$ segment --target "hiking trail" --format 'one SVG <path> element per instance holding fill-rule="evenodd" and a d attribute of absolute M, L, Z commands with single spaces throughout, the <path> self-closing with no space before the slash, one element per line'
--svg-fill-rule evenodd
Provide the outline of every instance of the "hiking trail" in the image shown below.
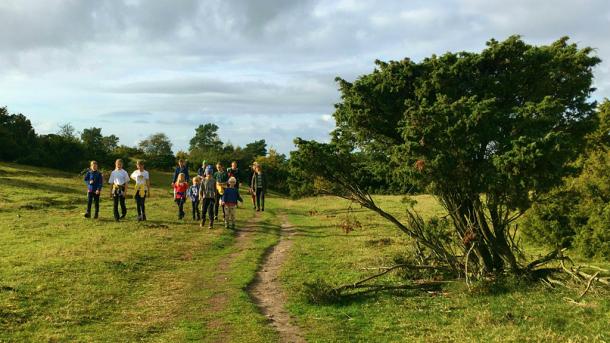
<path fill-rule="evenodd" d="M 259 309 L 269 320 L 272 327 L 276 329 L 280 336 L 280 342 L 306 342 L 299 327 L 294 324 L 291 316 L 283 305 L 287 302 L 287 297 L 283 290 L 279 279 L 279 275 L 283 265 L 288 256 L 293 243 L 291 238 L 295 233 L 294 227 L 289 223 L 285 214 L 280 215 L 282 222 L 279 242 L 267 250 L 262 263 L 253 282 L 248 288 L 251 297 Z"/>

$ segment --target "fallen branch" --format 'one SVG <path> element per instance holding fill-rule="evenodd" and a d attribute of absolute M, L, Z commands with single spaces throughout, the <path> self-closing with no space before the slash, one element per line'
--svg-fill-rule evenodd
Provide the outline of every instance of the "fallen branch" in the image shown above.
<path fill-rule="evenodd" d="M 598 275 L 600 272 L 598 271 L 590 278 L 585 289 L 580 295 L 577 299 L 578 300 L 582 299 L 586 294 L 590 288 L 593 281 Z"/>

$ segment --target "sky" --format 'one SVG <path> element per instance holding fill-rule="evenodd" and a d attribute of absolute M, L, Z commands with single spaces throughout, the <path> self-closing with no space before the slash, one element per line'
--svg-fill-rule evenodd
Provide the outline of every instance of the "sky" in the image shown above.
<path fill-rule="evenodd" d="M 31 119 L 37 133 L 55 133 L 62 124 L 70 123 L 78 130 L 100 126 L 104 135 L 116 134 L 122 144 L 135 145 L 151 133 L 164 132 L 172 139 L 175 151 L 188 149 L 188 143 L 198 125 L 210 122 L 217 124 L 222 141 L 242 146 L 255 140 L 265 139 L 269 146 L 285 154 L 292 150 L 294 137 L 327 141 L 334 126 L 332 114 L 339 97 L 335 77 L 352 80 L 373 70 L 375 59 L 396 60 L 408 57 L 416 61 L 431 55 L 452 51 L 480 51 L 491 37 L 500 40 L 517 33 L 530 44 L 548 44 L 565 35 L 580 46 L 592 46 L 603 61 L 595 70 L 596 100 L 610 96 L 610 1 L 604 0 L 527 0 L 356 1 L 218 0 L 201 1 L 179 0 L 1 0 L 0 8 L 0 106 L 7 106 L 10 113 L 22 113 Z"/>

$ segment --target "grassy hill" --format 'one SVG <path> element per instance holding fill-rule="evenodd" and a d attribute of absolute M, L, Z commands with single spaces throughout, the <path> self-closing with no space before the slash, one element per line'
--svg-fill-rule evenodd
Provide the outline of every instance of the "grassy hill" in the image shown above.
<path fill-rule="evenodd" d="M 206 230 L 189 220 L 179 221 L 169 185 L 170 174 L 152 172 L 153 194 L 147 201 L 148 222 L 137 223 L 134 199 L 128 198 L 129 215 L 125 222 L 115 223 L 107 188 L 103 192 L 100 220 L 83 219 L 86 199 L 84 184 L 77 175 L 0 162 L 0 341 L 146 341 L 167 342 L 188 341 L 266 342 L 278 340 L 277 334 L 257 310 L 246 291 L 267 249 L 278 241 L 282 213 L 296 226 L 292 249 L 283 269 L 281 280 L 288 297 L 287 307 L 308 340 L 324 342 L 361 341 L 606 341 L 610 339 L 610 300 L 607 293 L 594 289 L 577 305 L 564 299 L 578 297 L 577 291 L 554 290 L 513 280 L 505 287 L 476 284 L 471 292 L 461 282 L 447 287 L 440 292 L 423 293 L 419 292 L 382 293 L 346 299 L 335 304 L 315 305 L 307 301 L 303 284 L 318 279 L 334 284 L 353 282 L 373 272 L 369 268 L 389 265 L 412 250 L 411 242 L 374 214 L 359 208 L 349 210 L 346 202 L 332 198 L 312 198 L 295 201 L 269 196 L 267 210 L 254 220 L 255 214 L 248 205 L 238 211 L 238 227 L 251 229 L 247 240 L 238 240 L 234 231 L 222 229 Z M 420 196 L 417 207 L 426 216 L 442 211 L 431 197 Z M 338 226 L 348 215 L 359 220 L 363 226 L 346 235 Z M 400 197 L 377 197 L 392 213 L 402 215 Z M 400 281 L 400 275 L 392 275 L 387 281 Z M 531 255 L 539 252 L 530 248 Z"/>

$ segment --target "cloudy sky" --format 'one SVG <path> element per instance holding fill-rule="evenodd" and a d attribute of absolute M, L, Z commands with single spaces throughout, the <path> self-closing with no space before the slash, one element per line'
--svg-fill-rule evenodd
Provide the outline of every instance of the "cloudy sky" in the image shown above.
<path fill-rule="evenodd" d="M 407 57 L 417 60 L 435 53 L 460 50 L 478 51 L 489 38 L 503 39 L 512 34 L 521 34 L 529 43 L 546 44 L 566 34 L 581 46 L 593 46 L 604 61 L 596 70 L 596 98 L 610 97 L 610 2 L 606 0 L 552 1 L 505 0 L 377 1 L 337 0 L 332 1 L 242 0 L 191 1 L 187 0 L 1 0 L 0 5 L 0 106 L 7 106 L 11 113 L 23 113 L 31 119 L 37 131 L 43 133 L 56 132 L 60 124 L 71 123 L 78 131 L 91 126 L 102 127 L 104 134 L 117 134 L 123 144 L 132 145 L 153 132 L 165 132 L 173 140 L 175 150 L 186 149 L 197 125 L 208 122 L 219 124 L 222 141 L 240 145 L 259 139 L 266 139 L 269 145 L 283 152 L 291 151 L 294 136 L 325 141 L 334 124 L 330 116 L 338 96 L 334 77 L 340 76 L 349 80 L 372 70 L 374 59 L 386 60 Z"/>

